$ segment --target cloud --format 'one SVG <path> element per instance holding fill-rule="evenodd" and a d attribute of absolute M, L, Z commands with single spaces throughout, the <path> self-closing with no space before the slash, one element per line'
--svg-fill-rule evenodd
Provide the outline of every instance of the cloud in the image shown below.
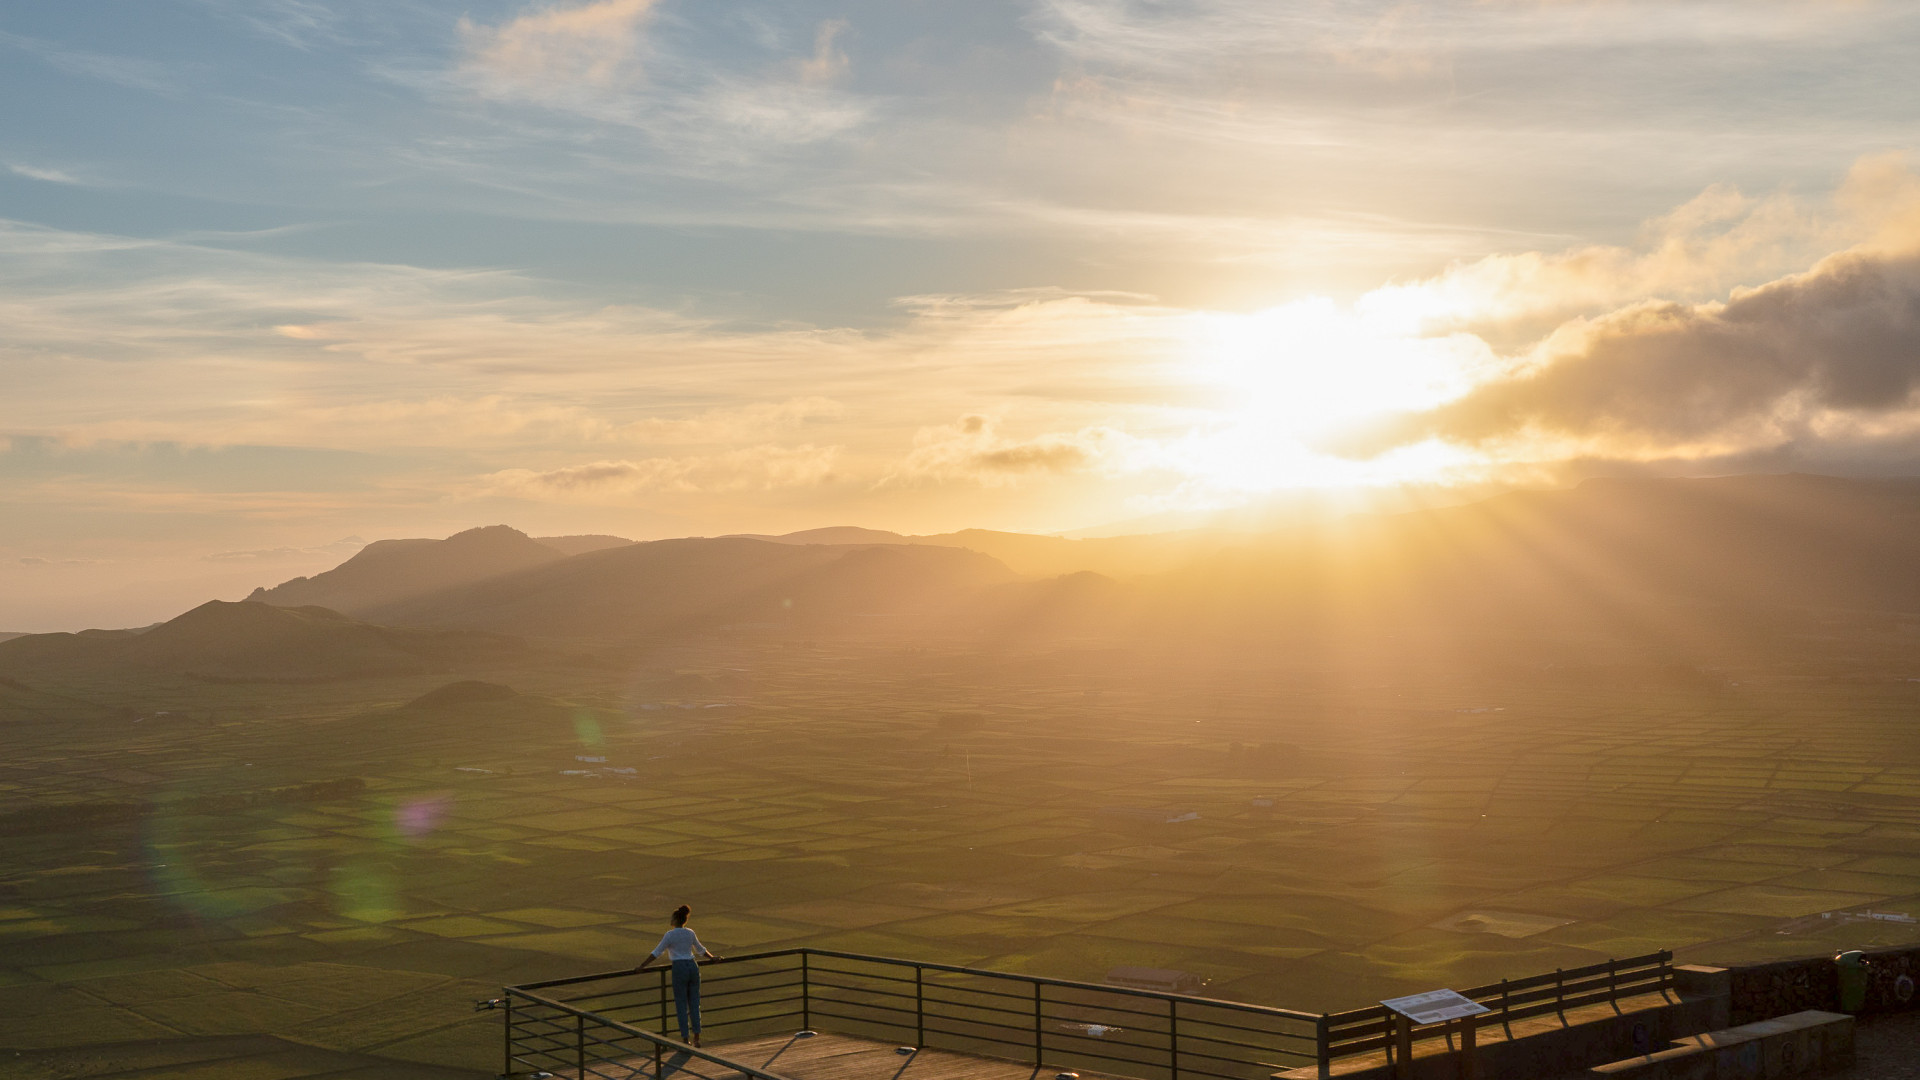
<path fill-rule="evenodd" d="M 17 164 L 9 164 L 9 171 L 17 175 L 46 182 L 80 186 L 85 186 L 86 182 L 62 170 Z"/>
<path fill-rule="evenodd" d="M 846 20 L 835 19 L 822 22 L 816 30 L 814 53 L 799 65 L 800 81 L 809 84 L 828 84 L 844 76 L 850 67 L 848 55 L 837 46 L 837 39 L 848 30 Z"/>
<path fill-rule="evenodd" d="M 914 448 L 878 481 L 878 486 L 960 481 L 998 487 L 1030 477 L 1074 474 L 1116 464 L 1132 440 L 1123 434 L 1107 427 L 1091 427 L 1069 433 L 1050 433 L 1024 439 L 1000 436 L 995 419 L 978 414 L 963 416 L 954 423 L 923 428 L 915 434 Z"/>
<path fill-rule="evenodd" d="M 1428 44 L 1432 37 L 1429 14 L 1422 4 L 1401 3 L 1390 7 L 1345 39 L 1327 42 L 1326 49 L 1339 63 L 1390 79 L 1428 75 L 1442 58 Z"/>
<path fill-rule="evenodd" d="M 1703 302 L 1789 275 L 1834 252 L 1848 250 L 1902 250 L 1920 238 L 1920 182 L 1901 153 L 1870 155 L 1855 162 L 1830 200 L 1809 200 L 1784 190 L 1755 198 L 1728 184 L 1714 184 L 1675 209 L 1645 222 L 1636 245 L 1585 245 L 1561 252 L 1533 251 L 1495 255 L 1453 264 L 1437 275 L 1374 289 L 1358 305 L 1367 315 L 1411 317 L 1428 331 L 1467 330 L 1495 340 L 1530 340 L 1579 315 L 1595 315 L 1652 297 L 1681 302 Z"/>
<path fill-rule="evenodd" d="M 343 40 L 338 30 L 340 16 L 324 4 L 310 0 L 199 0 L 202 4 L 224 17 L 239 21 L 258 33 L 288 46 L 306 51 L 322 44 L 337 44 Z"/>
<path fill-rule="evenodd" d="M 1199 0 L 1174 6 L 1147 0 L 1044 0 L 1036 19 L 1041 33 L 1078 59 L 1145 70 L 1200 72 L 1211 62 L 1237 66 L 1252 57 L 1281 50 L 1301 56 L 1319 55 L 1380 74 L 1403 74 L 1398 64 L 1382 70 L 1373 62 L 1395 54 L 1410 56 L 1458 51 L 1519 51 L 1571 46 L 1608 48 L 1698 38 L 1774 41 L 1801 39 L 1812 33 L 1843 35 L 1890 17 L 1865 3 L 1811 3 L 1804 0 L 1498 0 L 1476 3 L 1411 3 L 1404 0 L 1365 0 L 1334 4 L 1274 4 L 1258 0 Z"/>
<path fill-rule="evenodd" d="M 1195 326 L 1195 313 L 1120 294 L 1081 295 L 1054 290 L 909 298 L 895 326 L 870 329 L 790 325 L 739 327 L 640 306 L 584 304 L 522 275 L 308 260 L 0 224 L 0 374 L 15 391 L 0 400 L 0 430 L 68 438 L 221 445 L 290 443 L 343 449 L 429 447 L 525 460 L 527 453 L 602 448 L 590 458 L 643 460 L 633 447 L 726 449 L 759 444 L 852 443 L 855 456 L 887 457 L 934 416 L 993 409 L 1018 396 L 1028 418 L 1059 432 L 1180 404 L 1193 387 L 1179 372 Z"/>
<path fill-rule="evenodd" d="M 531 11 L 497 27 L 478 25 L 463 17 L 459 25 L 467 70 L 490 79 L 497 91 L 518 91 L 540 97 L 569 86 L 608 87 L 639 77 L 635 58 L 641 43 L 641 30 L 657 0 L 601 0 L 578 6 L 551 6 Z"/>
<path fill-rule="evenodd" d="M 850 68 L 844 20 L 829 20 L 811 28 L 807 53 L 780 47 L 788 35 L 774 35 L 778 56 L 754 56 L 754 49 L 711 51 L 687 31 L 700 20 L 677 19 L 658 36 L 648 32 L 658 0 L 601 0 L 593 3 L 537 8 L 496 27 L 460 21 L 461 57 L 453 71 L 402 77 L 432 91 L 459 88 L 446 103 L 472 111 L 472 95 L 500 106 L 532 104 L 546 111 L 537 121 L 506 108 L 487 108 L 475 117 L 488 132 L 471 140 L 443 140 L 427 153 L 467 184 L 484 175 L 517 191 L 598 188 L 609 181 L 625 193 L 622 202 L 651 180 L 699 178 L 706 194 L 695 201 L 711 205 L 714 189 L 737 190 L 770 186 L 773 201 L 783 201 L 783 182 L 767 169 L 778 159 L 861 126 L 873 115 L 873 102 L 839 87 Z M 571 194 L 559 200 L 567 213 L 580 213 L 586 204 Z M 509 160 L 476 160 L 498 147 L 514 147 Z M 650 213 L 659 214 L 658 198 L 646 198 Z"/>
<path fill-rule="evenodd" d="M 730 492 L 816 486 L 832 480 L 834 461 L 842 447 L 805 445 L 795 446 L 758 445 L 716 454 L 625 460 L 605 460 L 544 470 L 507 469 L 482 477 L 475 494 L 557 501 L 618 502 L 635 495 L 660 492 L 688 494 Z"/>
<path fill-rule="evenodd" d="M 1650 296 L 1695 300 L 1725 294 L 1733 287 L 1764 282 L 1860 238 L 1863 232 L 1841 216 L 1783 193 L 1755 199 L 1728 185 L 1714 185 L 1673 211 L 1643 225 L 1640 246 L 1588 245 L 1557 253 L 1534 251 L 1495 255 L 1453 265 L 1431 278 L 1374 290 L 1362 306 L 1383 311 L 1399 305 L 1428 312 L 1428 329 L 1471 329 L 1485 335 L 1544 330 L 1575 315 L 1596 313 Z"/>
<path fill-rule="evenodd" d="M 296 406 L 279 420 L 261 422 L 246 437 L 268 439 L 274 427 L 293 423 L 334 433 L 336 438 L 355 431 L 389 445 L 436 446 L 481 443 L 530 445 L 555 444 L 694 445 L 734 444 L 841 418 L 846 411 L 842 403 L 816 396 L 715 407 L 687 414 L 624 419 L 584 404 L 536 401 L 496 393 L 478 396 L 439 395 L 421 398 L 392 398 L 336 404 L 314 402 Z M 229 439 L 243 433 L 229 430 Z"/>
<path fill-rule="evenodd" d="M 1896 437 L 1910 434 L 1920 394 L 1920 248 L 1898 253 L 1864 248 L 1829 256 L 1807 271 L 1734 293 L 1728 301 L 1692 304 L 1653 300 L 1564 325 L 1536 346 L 1522 369 L 1480 385 L 1454 402 L 1397 422 L 1368 448 L 1436 437 L 1498 451 L 1504 446 L 1556 447 L 1559 455 L 1583 452 L 1642 458 L 1721 455 L 1844 434 L 1855 439 L 1877 424 Z"/>
<path fill-rule="evenodd" d="M 129 88 L 167 95 L 175 95 L 185 88 L 181 76 L 188 73 L 200 74 L 203 65 L 179 61 L 165 63 L 145 58 L 62 48 L 50 42 L 23 35 L 0 31 L 0 45 L 10 46 L 35 54 L 44 62 L 69 74 L 102 80 Z"/>

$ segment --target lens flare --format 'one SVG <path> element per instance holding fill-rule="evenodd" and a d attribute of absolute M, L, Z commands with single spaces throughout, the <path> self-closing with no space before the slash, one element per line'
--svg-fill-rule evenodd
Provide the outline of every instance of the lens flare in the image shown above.
<path fill-rule="evenodd" d="M 604 738 L 601 726 L 597 718 L 591 713 L 585 710 L 578 710 L 572 718 L 576 737 L 582 747 L 597 749 L 604 745 Z"/>
<path fill-rule="evenodd" d="M 433 832 L 448 808 L 451 800 L 445 796 L 433 796 L 406 801 L 395 808 L 394 824 L 401 836 L 411 838 L 421 837 Z"/>

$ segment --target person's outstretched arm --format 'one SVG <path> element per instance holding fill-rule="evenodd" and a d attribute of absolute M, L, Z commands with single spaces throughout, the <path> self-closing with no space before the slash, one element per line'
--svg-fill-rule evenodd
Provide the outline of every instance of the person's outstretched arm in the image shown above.
<path fill-rule="evenodd" d="M 638 973 L 647 969 L 667 948 L 667 942 L 664 935 L 661 942 L 643 961 L 634 969 L 634 973 Z"/>

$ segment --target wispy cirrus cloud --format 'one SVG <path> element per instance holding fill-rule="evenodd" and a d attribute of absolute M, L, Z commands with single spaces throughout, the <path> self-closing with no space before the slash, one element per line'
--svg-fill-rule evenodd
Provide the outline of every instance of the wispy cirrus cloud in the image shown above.
<path fill-rule="evenodd" d="M 128 88 L 166 95 L 175 95 L 186 89 L 188 69 L 137 56 L 65 47 L 53 42 L 32 36 L 0 31 L 0 44 L 37 56 L 41 61 L 67 74 L 100 80 Z"/>
<path fill-rule="evenodd" d="M 39 432 L 67 439 L 236 445 L 274 442 L 395 453 L 431 448 L 488 458 L 540 456 L 563 468 L 587 447 L 620 447 L 593 460 L 649 462 L 646 484 L 708 474 L 716 456 L 751 447 L 845 447 L 838 469 L 876 478 L 931 418 L 968 402 L 1021 397 L 1027 424 L 1120 407 L 1149 416 L 1162 408 L 1192 315 L 1123 296 L 1083 296 L 1057 291 L 910 298 L 904 324 L 884 331 L 802 326 L 742 328 L 640 306 L 585 306 L 545 296 L 534 281 L 512 275 L 289 259 L 166 242 L 0 228 L 1 371 L 25 390 L 0 403 L 0 431 Z M 695 448 L 697 453 L 632 454 L 629 449 Z M 525 490 L 566 486 L 525 480 Z"/>
<path fill-rule="evenodd" d="M 638 64 L 643 28 L 657 0 L 599 0 L 583 4 L 538 7 L 497 26 L 480 25 L 463 16 L 458 27 L 465 50 L 464 69 L 480 78 L 478 85 L 498 94 L 524 94 L 540 100 L 578 85 L 599 90 L 632 83 L 643 77 Z"/>
<path fill-rule="evenodd" d="M 952 423 L 925 427 L 914 433 L 913 448 L 876 481 L 880 487 L 917 484 L 963 482 L 992 487 L 1015 483 L 1031 477 L 1069 475 L 1103 468 L 1124 469 L 1123 456 L 1137 441 L 1109 427 L 1090 427 L 1072 432 L 1013 437 L 1000 434 L 996 419 L 973 413 Z"/>
<path fill-rule="evenodd" d="M 739 183 L 741 164 L 828 139 L 863 123 L 872 113 L 873 104 L 838 87 L 851 62 L 839 43 L 848 28 L 843 20 L 829 19 L 816 25 L 809 52 L 777 54 L 751 63 L 718 63 L 647 35 L 657 0 L 595 0 L 589 3 L 535 7 L 499 25 L 481 25 L 463 17 L 458 27 L 463 52 L 454 78 L 486 99 L 503 104 L 532 104 L 635 135 L 644 142 L 623 148 L 626 167 L 671 174 L 703 173 L 727 183 Z"/>
<path fill-rule="evenodd" d="M 507 469 L 483 476 L 478 483 L 478 493 L 572 502 L 604 503 L 652 493 L 709 494 L 815 486 L 832 480 L 834 463 L 842 447 L 808 445 L 792 446 L 758 445 L 715 454 L 649 458 L 637 460 L 604 460 L 543 470 Z"/>
<path fill-rule="evenodd" d="M 16 175 L 45 182 L 79 186 L 89 186 L 87 182 L 65 170 L 31 165 L 14 163 L 8 165 L 8 170 Z"/>
<path fill-rule="evenodd" d="M 235 20 L 261 35 L 293 48 L 310 51 L 323 45 L 342 43 L 342 16 L 329 5 L 318 0 L 198 0 L 201 4 L 225 18 Z"/>

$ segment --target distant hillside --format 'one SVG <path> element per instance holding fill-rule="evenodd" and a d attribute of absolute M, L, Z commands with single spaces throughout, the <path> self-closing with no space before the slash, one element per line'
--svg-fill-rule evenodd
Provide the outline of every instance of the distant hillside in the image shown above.
<path fill-rule="evenodd" d="M 534 538 L 536 542 L 558 551 L 564 555 L 570 556 L 608 548 L 625 546 L 635 542 L 618 536 L 590 534 L 586 535 L 553 536 Z"/>
<path fill-rule="evenodd" d="M 514 662 L 525 657 L 525 646 L 517 639 L 494 634 L 428 629 L 401 629 L 370 625 L 320 607 L 283 608 L 255 602 L 212 601 L 141 634 L 117 631 L 30 635 L 0 643 L 0 671 L 23 675 L 50 665 L 136 666 L 205 677 L 243 681 L 291 681 L 418 673 Z"/>
<path fill-rule="evenodd" d="M 1493 605 L 1551 604 L 1592 609 L 1652 599 L 1751 607 L 1920 611 L 1920 479 L 1862 480 L 1802 475 L 1754 475 L 1704 479 L 1592 479 L 1568 491 L 1514 493 L 1463 506 L 1387 518 L 1374 523 L 1362 552 L 1386 571 L 1442 597 L 1480 596 Z"/>
<path fill-rule="evenodd" d="M 560 544 L 543 543 L 509 527 L 502 525 L 467 530 L 444 540 L 416 539 L 376 541 L 336 568 L 309 578 L 295 578 L 270 589 L 256 589 L 247 600 L 284 607 L 318 606 L 356 615 L 368 609 L 438 590 L 562 560 L 570 555 L 563 547 L 581 548 L 584 542 L 623 542 L 613 537 L 555 537 Z"/>
<path fill-rule="evenodd" d="M 785 544 L 830 545 L 865 544 L 895 544 L 962 548 L 991 556 L 1019 574 L 1048 576 L 1089 571 L 1119 577 L 1164 571 L 1234 544 L 1231 534 L 1191 532 L 1078 540 L 1047 535 L 972 529 L 943 534 L 909 535 L 851 526 L 836 526 L 779 535 L 737 534 L 741 537 Z"/>
<path fill-rule="evenodd" d="M 1511 662 L 1565 667 L 1590 663 L 1600 650 L 1629 650 L 1646 661 L 1685 666 L 1719 654 L 1813 660 L 1827 619 L 1883 626 L 1882 658 L 1907 662 L 1920 674 L 1920 480 L 1853 480 L 1811 476 L 1744 476 L 1712 479 L 1591 480 L 1571 490 L 1513 493 L 1479 502 L 1408 514 L 1362 515 L 1340 522 L 1245 537 L 1171 571 L 1119 580 L 1087 572 L 994 585 L 948 613 L 938 630 L 948 636 L 1009 645 L 1144 644 L 1173 650 L 1235 648 L 1314 663 L 1443 660 L 1459 671 Z"/>
<path fill-rule="evenodd" d="M 781 544 L 746 538 L 696 538 L 657 541 L 604 550 L 371 609 L 367 617 L 394 624 L 465 627 L 550 637 L 619 637 L 668 634 L 743 622 L 856 629 L 903 617 L 924 618 L 959 603 L 979 588 L 1017 577 L 999 562 L 977 553 L 938 547 Z"/>
<path fill-rule="evenodd" d="M 957 532 L 910 538 L 911 543 L 948 545 L 982 552 L 1002 561 L 1020 573 L 1032 575 L 1056 575 L 1090 572 L 1113 577 L 1127 577 L 1162 572 L 1231 546 L 1237 540 L 1232 534 L 1213 532 L 1189 532 L 1083 539 L 967 528 Z"/>
<path fill-rule="evenodd" d="M 1287 634 L 1320 646 L 1339 639 L 1376 641 L 1419 635 L 1437 639 L 1489 633 L 1510 637 L 1592 635 L 1674 651 L 1786 633 L 1818 611 L 1920 613 L 1920 480 L 1853 480 L 1808 476 L 1744 476 L 1712 479 L 1593 479 L 1571 490 L 1513 493 L 1470 504 L 1407 514 L 1360 516 L 1335 526 L 1264 536 L 1167 574 L 1139 580 L 1105 598 L 1056 598 L 1052 617 L 1108 635 L 1143 633 L 1166 636 Z"/>
<path fill-rule="evenodd" d="M 833 526 L 778 535 L 762 534 L 731 534 L 725 538 L 752 539 L 787 544 L 845 545 L 850 544 L 900 544 L 913 542 L 913 538 L 894 532 L 854 526 Z"/>

